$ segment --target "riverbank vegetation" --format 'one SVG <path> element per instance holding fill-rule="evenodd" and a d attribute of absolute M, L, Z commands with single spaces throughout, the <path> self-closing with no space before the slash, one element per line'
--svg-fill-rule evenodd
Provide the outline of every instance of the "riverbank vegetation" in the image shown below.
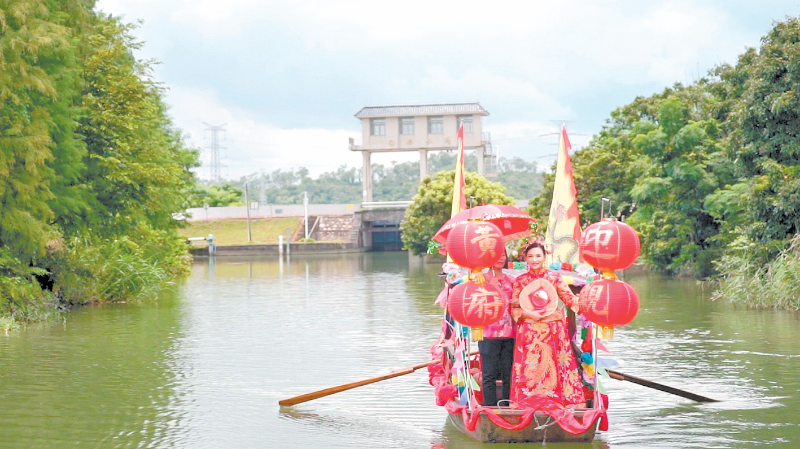
<path fill-rule="evenodd" d="M 208 222 L 190 222 L 186 227 L 179 230 L 180 235 L 186 238 L 193 237 L 206 237 L 210 234 L 214 235 L 215 245 L 277 244 L 279 240 L 278 236 L 285 235 L 287 228 L 292 235 L 298 228 L 302 219 L 298 217 L 281 217 L 283 218 L 251 219 L 251 232 L 252 242 L 247 241 L 247 220 L 224 220 Z M 204 243 L 197 246 L 205 246 Z"/>
<path fill-rule="evenodd" d="M 743 246 L 732 250 L 721 258 L 717 264 L 722 274 L 722 278 L 718 288 L 714 294 L 714 298 L 724 298 L 753 307 L 776 307 L 795 310 L 800 310 L 800 243 L 800 235 L 796 235 L 792 240 L 789 247 L 779 253 L 777 257 L 765 264 L 755 261 L 751 256 L 751 249 L 746 241 Z"/>
<path fill-rule="evenodd" d="M 0 314 L 6 322 L 35 320 L 76 303 L 150 297 L 176 277 L 188 271 L 189 261 L 184 240 L 178 235 L 172 214 L 186 209 L 187 191 L 195 182 L 189 169 L 197 165 L 197 152 L 186 147 L 167 116 L 162 87 L 151 79 L 150 62 L 137 60 L 132 54 L 140 45 L 132 35 L 133 27 L 94 10 L 94 1 L 0 0 L 0 97 L 4 105 L 0 112 L 0 173 L 5 181 L 0 188 Z"/>
<path fill-rule="evenodd" d="M 404 244 L 404 248 L 416 255 L 425 254 L 428 250 L 429 243 L 436 232 L 451 216 L 455 170 L 437 172 L 433 177 L 428 176 L 419 184 L 418 191 L 405 213 L 405 217 L 399 226 L 402 232 L 401 237 Z M 481 175 L 465 170 L 464 183 L 464 194 L 468 202 L 473 205 L 484 204 L 513 204 L 513 198 L 505 194 L 505 188 L 499 183 L 491 182 Z"/>
<path fill-rule="evenodd" d="M 270 204 L 302 204 L 303 192 L 307 192 L 310 203 L 325 204 L 339 204 L 360 203 L 362 198 L 362 184 L 361 169 L 342 166 L 338 170 L 324 173 L 313 179 L 306 168 L 284 171 L 279 169 L 269 173 L 255 174 L 247 178 L 250 198 L 258 199 L 262 194 Z M 373 197 L 375 201 L 401 201 L 411 199 L 418 191 L 420 180 L 419 161 L 413 161 L 388 165 L 372 164 L 373 178 Z M 506 194 L 515 198 L 524 199 L 541 192 L 544 173 L 540 172 L 536 163 L 518 158 L 500 158 L 493 181 L 503 185 L 506 189 Z M 428 161 L 428 172 L 434 174 L 444 170 L 452 170 L 455 165 L 456 154 L 442 151 L 430 153 Z M 477 172 L 477 158 L 475 154 L 467 154 L 465 158 L 465 169 L 470 172 Z M 231 183 L 234 188 L 243 191 L 245 178 Z M 198 197 L 198 207 L 202 207 L 202 199 Z"/>
<path fill-rule="evenodd" d="M 789 275 L 797 269 L 796 234 L 800 233 L 800 66 L 800 20 L 793 18 L 777 23 L 763 39 L 759 49 L 747 49 L 735 65 L 721 64 L 705 77 L 688 86 L 678 84 L 650 97 L 640 97 L 613 112 L 601 132 L 584 148 L 575 153 L 572 160 L 583 225 L 599 219 L 601 198 L 612 198 L 611 215 L 625 219 L 641 233 L 643 258 L 653 270 L 704 277 L 717 276 L 721 283 L 715 297 L 758 302 L 762 305 L 795 308 L 800 277 Z M 531 212 L 546 222 L 553 181 L 552 176 L 546 176 L 544 194 L 531 199 Z"/>

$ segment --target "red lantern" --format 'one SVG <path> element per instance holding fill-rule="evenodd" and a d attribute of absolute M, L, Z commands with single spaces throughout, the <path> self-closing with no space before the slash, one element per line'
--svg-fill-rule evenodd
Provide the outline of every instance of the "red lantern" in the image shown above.
<path fill-rule="evenodd" d="M 453 261 L 460 266 L 478 270 L 491 267 L 500 259 L 504 250 L 504 245 L 502 233 L 498 227 L 491 223 L 480 221 L 475 221 L 457 224 L 449 233 L 446 242 L 446 249 Z"/>
<path fill-rule="evenodd" d="M 473 327 L 481 327 L 495 322 L 500 319 L 504 311 L 508 306 L 507 299 L 498 286 L 494 284 L 479 284 L 473 281 L 468 281 L 456 285 L 451 291 L 447 303 L 447 310 L 456 321 L 466 326 Z"/>
<path fill-rule="evenodd" d="M 580 243 L 581 255 L 586 262 L 598 270 L 607 271 L 621 270 L 627 268 L 633 264 L 640 254 L 640 242 L 638 234 L 632 227 L 624 223 L 611 219 L 607 219 L 589 226 L 584 231 Z"/>
<path fill-rule="evenodd" d="M 622 326 L 630 323 L 638 313 L 639 307 L 639 300 L 638 295 L 631 285 L 619 280 L 601 279 L 587 284 L 579 294 L 580 313 L 593 322 L 604 327 Z"/>

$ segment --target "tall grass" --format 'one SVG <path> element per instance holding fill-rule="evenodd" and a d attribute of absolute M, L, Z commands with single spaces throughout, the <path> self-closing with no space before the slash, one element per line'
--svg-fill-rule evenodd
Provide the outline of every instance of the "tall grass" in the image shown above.
<path fill-rule="evenodd" d="M 735 253 L 723 256 L 716 264 L 720 274 L 720 280 L 717 288 L 713 294 L 711 299 L 723 299 L 753 307 L 778 308 L 792 310 L 800 310 L 800 233 L 791 240 L 789 247 L 780 253 L 776 258 L 765 265 L 761 264 L 747 250 L 740 250 Z"/>
<path fill-rule="evenodd" d="M 18 327 L 20 323 L 52 320 L 61 317 L 70 306 L 95 302 L 110 302 L 126 300 L 141 300 L 154 298 L 159 292 L 173 284 L 176 278 L 188 273 L 191 261 L 185 240 L 172 230 L 156 230 L 143 225 L 115 238 L 85 237 L 54 243 L 40 262 L 46 269 L 31 267 L 18 261 L 0 249 L 0 331 L 7 332 Z M 44 289 L 39 281 L 45 282 Z"/>
<path fill-rule="evenodd" d="M 187 273 L 191 262 L 184 239 L 170 231 L 159 231 L 142 227 L 137 232 L 111 239 L 74 239 L 63 252 L 54 258 L 54 290 L 64 303 L 81 304 L 92 302 L 151 299 L 180 276 Z"/>

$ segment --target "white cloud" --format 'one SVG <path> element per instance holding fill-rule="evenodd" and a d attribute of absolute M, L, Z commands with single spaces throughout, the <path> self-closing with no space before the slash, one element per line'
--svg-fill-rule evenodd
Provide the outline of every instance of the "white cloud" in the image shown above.
<path fill-rule="evenodd" d="M 744 30 L 743 19 L 727 2 L 603 0 L 578 0 L 554 2 L 419 0 L 391 3 L 362 0 L 226 0 L 99 0 L 98 7 L 132 21 L 142 18 L 146 24 L 135 34 L 148 43 L 141 56 L 162 59 L 155 73 L 172 88 L 168 98 L 176 124 L 191 133 L 194 145 L 205 147 L 202 122 L 227 123 L 229 176 L 238 176 L 253 171 L 306 166 L 315 174 L 344 164 L 361 167 L 360 154 L 347 151 L 347 137 L 359 137 L 358 124 L 351 114 L 363 105 L 480 101 L 493 114 L 483 122 L 505 156 L 537 157 L 555 152 L 540 135 L 557 128 L 549 119 L 577 120 L 576 131 L 597 132 L 611 109 L 633 101 L 633 95 L 650 93 L 677 82 L 690 82 L 721 61 L 733 62 L 744 45 L 758 45 L 758 36 Z M 383 164 L 415 159 L 413 154 L 377 155 L 372 161 Z M 590 138 L 573 134 L 573 147 L 583 146 Z M 782 6 L 771 6 L 774 19 L 783 17 Z"/>
<path fill-rule="evenodd" d="M 313 177 L 342 165 L 361 167 L 361 154 L 347 150 L 349 137 L 360 137 L 359 131 L 339 129 L 310 128 L 302 129 L 281 128 L 259 120 L 250 112 L 227 104 L 219 99 L 216 92 L 192 89 L 173 86 L 168 93 L 167 100 L 172 105 L 170 113 L 176 125 L 188 133 L 187 141 L 192 146 L 203 149 L 202 156 L 203 167 L 197 170 L 199 177 L 210 178 L 211 134 L 203 123 L 216 126 L 224 124 L 225 133 L 220 135 L 220 163 L 225 166 L 221 170 L 224 178 L 233 179 L 261 171 L 288 170 L 306 166 Z"/>

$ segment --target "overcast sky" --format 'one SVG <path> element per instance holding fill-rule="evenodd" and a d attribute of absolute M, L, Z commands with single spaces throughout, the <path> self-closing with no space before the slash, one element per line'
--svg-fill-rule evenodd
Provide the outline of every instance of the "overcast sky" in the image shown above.
<path fill-rule="evenodd" d="M 211 144 L 203 123 L 227 126 L 222 174 L 230 179 L 256 172 L 307 167 L 314 175 L 346 165 L 360 168 L 360 155 L 347 149 L 348 136 L 360 140 L 360 123 L 353 115 L 364 106 L 466 102 L 478 102 L 492 114 L 483 123 L 503 156 L 537 161 L 543 169 L 552 163 L 556 136 L 540 136 L 558 129 L 558 120 L 567 120 L 574 148 L 585 144 L 601 127 L 612 110 L 632 101 L 637 95 L 649 95 L 677 82 L 690 83 L 718 63 L 734 63 L 745 48 L 756 46 L 774 21 L 800 14 L 800 0 L 774 1 L 727 0 L 691 1 L 592 0 L 576 1 L 481 1 L 405 0 L 400 2 L 341 0 L 99 0 L 97 8 L 129 22 L 144 21 L 135 35 L 146 44 L 138 56 L 160 60 L 154 76 L 168 87 L 167 98 L 175 124 L 189 135 L 189 143 L 201 149 Z M 416 153 L 374 155 L 373 162 L 387 165 L 417 158 Z M 208 178 L 208 166 L 197 173 Z M 203 163 L 208 164 L 208 151 L 203 151 Z"/>

